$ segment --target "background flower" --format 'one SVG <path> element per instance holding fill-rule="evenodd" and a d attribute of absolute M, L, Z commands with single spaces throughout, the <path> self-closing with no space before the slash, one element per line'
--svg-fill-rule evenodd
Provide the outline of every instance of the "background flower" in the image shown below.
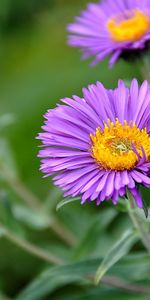
<path fill-rule="evenodd" d="M 95 200 L 98 206 L 102 201 L 112 199 L 113 203 L 116 204 L 119 196 L 122 197 L 126 194 L 126 188 L 128 188 L 134 197 L 138 206 L 142 208 L 142 200 L 137 187 L 139 183 L 147 187 L 150 187 L 150 180 L 149 176 L 150 166 L 149 160 L 150 156 L 150 139 L 149 135 L 150 129 L 150 116 L 149 112 L 150 104 L 150 87 L 146 80 L 139 89 L 137 80 L 133 80 L 130 88 L 126 88 L 123 82 L 119 81 L 117 90 L 106 90 L 100 82 L 95 85 L 90 85 L 87 89 L 83 89 L 83 99 L 74 95 L 73 99 L 66 98 L 62 100 L 63 104 L 54 109 L 47 112 L 45 116 L 46 120 L 43 127 L 44 133 L 39 134 L 39 139 L 41 139 L 44 146 L 44 150 L 40 150 L 39 155 L 42 159 L 41 170 L 48 176 L 53 174 L 57 174 L 54 178 L 54 183 L 62 188 L 65 192 L 65 196 L 72 195 L 70 196 L 82 195 L 82 202 Z"/>
<path fill-rule="evenodd" d="M 86 58 L 90 56 L 96 56 L 92 64 L 96 64 L 106 56 L 111 55 L 109 64 L 112 66 L 124 51 L 131 51 L 144 48 L 146 46 L 146 42 L 150 40 L 150 4 L 148 0 L 142 1 L 138 0 L 136 1 L 130 0 L 126 1 L 120 0 L 112 1 L 114 0 L 107 0 L 95 4 L 93 3 L 89 3 L 86 10 L 81 11 L 81 15 L 75 18 L 75 23 L 68 25 L 68 30 L 71 34 L 69 37 L 68 43 L 72 46 L 81 48 L 83 54 L 82 58 Z"/>

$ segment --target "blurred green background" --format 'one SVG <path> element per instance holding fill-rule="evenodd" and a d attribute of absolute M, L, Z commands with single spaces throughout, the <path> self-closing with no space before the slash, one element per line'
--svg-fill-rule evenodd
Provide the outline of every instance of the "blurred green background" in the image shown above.
<path fill-rule="evenodd" d="M 80 52 L 67 46 L 67 38 L 66 27 L 86 4 L 87 0 L 78 1 L 70 0 L 0 0 L 0 117 L 0 183 L 1 187 L 0 194 L 0 223 L 3 224 L 17 236 L 53 253 L 67 262 L 93 258 L 102 258 L 114 242 L 129 225 L 129 220 L 124 213 L 118 214 L 117 210 L 106 204 L 98 207 L 92 204 L 80 206 L 79 202 L 71 203 L 56 212 L 56 205 L 62 198 L 61 192 L 57 189 L 52 187 L 50 179 L 43 179 L 39 170 L 39 160 L 37 156 L 39 141 L 35 140 L 43 121 L 43 115 L 47 109 L 54 107 L 60 98 L 74 94 L 81 95 L 82 87 L 100 80 L 108 89 L 116 86 L 118 78 L 130 80 L 133 76 L 141 79 L 137 69 L 127 63 L 120 60 L 112 70 L 108 70 L 107 59 L 94 68 L 89 67 L 90 61 L 80 61 Z M 111 299 L 150 299 L 146 296 L 134 295 L 106 286 L 96 288 L 85 283 L 81 284 L 74 283 L 66 279 L 60 280 L 60 285 L 56 282 L 50 287 L 51 281 L 58 277 L 56 269 L 54 279 L 48 275 L 45 285 L 40 283 L 37 290 L 37 294 L 30 290 L 23 294 L 24 288 L 28 286 L 33 279 L 39 278 L 39 274 L 51 266 L 15 245 L 2 230 L 0 242 L 0 300 L 9 299 L 34 300 L 51 299 L 58 300 L 107 299 L 111 294 Z M 63 227 L 72 232 L 71 243 L 76 245 L 72 247 L 57 235 L 64 235 L 60 231 Z M 144 269 L 142 279 L 134 277 L 131 281 L 145 280 L 149 269 Z M 130 270 L 127 257 L 127 262 L 121 262 L 127 266 L 124 271 L 126 275 Z M 142 250 L 142 246 L 137 243 L 134 250 Z M 125 267 L 118 266 L 119 272 Z M 148 266 L 146 261 L 143 266 Z M 53 224 L 51 229 L 49 223 Z M 31 206 L 27 204 L 27 200 Z"/>

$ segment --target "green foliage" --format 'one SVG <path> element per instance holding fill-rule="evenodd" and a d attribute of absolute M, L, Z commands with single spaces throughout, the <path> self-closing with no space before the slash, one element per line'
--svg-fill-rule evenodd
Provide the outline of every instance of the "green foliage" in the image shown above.
<path fill-rule="evenodd" d="M 129 252 L 132 246 L 133 246 L 137 239 L 137 237 L 135 233 L 131 231 L 128 231 L 124 233 L 124 234 L 114 246 L 113 246 L 105 257 L 98 269 L 96 273 L 95 281 L 97 285 L 98 284 L 107 271 L 115 264 L 124 256 Z"/>
<path fill-rule="evenodd" d="M 101 283 L 101 288 L 97 287 L 94 287 L 93 281 L 93 277 L 98 266 L 101 260 L 90 260 L 69 265 L 58 267 L 54 267 L 45 271 L 28 286 L 15 300 L 39 300 L 45 299 L 44 296 L 48 295 L 57 289 L 67 285 L 75 283 L 78 287 L 79 291 L 76 296 L 71 295 L 72 299 L 80 299 L 82 294 L 83 300 L 86 294 L 87 299 L 91 299 L 87 297 L 97 296 L 95 297 L 102 296 L 110 297 L 110 292 L 112 299 L 115 299 L 115 295 L 123 295 L 124 293 L 119 292 L 114 290 L 109 287 L 106 288 L 105 281 Z M 114 269 L 112 270 L 113 274 L 112 278 L 117 278 L 113 276 L 117 274 L 117 267 L 120 271 L 124 266 L 124 272 L 126 280 L 128 280 L 128 274 L 129 274 L 131 282 L 136 274 L 137 270 L 133 270 L 135 266 L 140 267 L 143 271 L 147 272 L 149 267 L 148 267 L 147 263 L 150 258 L 150 256 L 143 254 L 128 256 L 122 260 L 122 262 L 118 263 Z M 124 298 L 125 299 L 134 299 L 134 295 L 125 294 Z M 59 296 L 58 295 L 58 299 L 65 299 L 65 295 L 69 300 L 69 296 L 67 297 L 67 293 L 64 291 L 63 297 Z M 138 297 L 136 294 L 137 299 L 149 299 L 141 296 Z M 80 288 L 82 285 L 84 288 L 84 294 Z"/>
<path fill-rule="evenodd" d="M 77 198 L 66 198 L 61 201 L 57 204 L 56 210 L 58 210 L 65 205 L 66 205 L 75 201 L 79 201 L 80 199 L 80 197 L 75 197 Z"/>

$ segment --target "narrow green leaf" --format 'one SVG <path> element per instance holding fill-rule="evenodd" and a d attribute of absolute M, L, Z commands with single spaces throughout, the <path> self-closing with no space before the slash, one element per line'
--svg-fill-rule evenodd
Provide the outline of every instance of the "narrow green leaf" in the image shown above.
<path fill-rule="evenodd" d="M 56 210 L 58 210 L 65 205 L 72 202 L 79 201 L 80 199 L 80 197 L 76 197 L 74 198 L 66 198 L 59 202 L 56 207 Z"/>
<path fill-rule="evenodd" d="M 36 213 L 33 209 L 26 207 L 28 206 L 22 205 L 13 205 L 12 207 L 12 211 L 15 218 L 21 222 L 32 228 L 37 229 L 44 229 L 49 227 L 50 221 L 50 216 L 47 217 L 41 210 L 41 213 L 36 211 Z"/>
<path fill-rule="evenodd" d="M 77 263 L 56 267 L 52 267 L 46 270 L 36 278 L 23 290 L 21 292 L 15 299 L 18 300 L 41 300 L 45 299 L 45 297 L 49 295 L 49 299 L 51 299 L 50 295 L 57 289 L 67 285 L 68 284 L 73 283 L 82 285 L 87 286 L 87 281 L 85 281 L 85 278 L 90 275 L 93 277 L 98 266 L 102 260 L 100 259 L 89 259 L 91 260 L 82 261 Z M 133 254 L 125 257 L 112 268 L 113 276 L 118 277 L 121 281 L 121 279 L 133 282 L 135 280 L 139 282 L 139 280 L 143 280 L 144 278 L 149 279 L 148 277 L 150 264 L 150 254 L 140 253 L 142 254 Z M 110 291 L 108 294 L 110 300 Z M 101 299 L 100 294 L 98 299 Z M 73 299 L 73 296 L 68 299 Z M 123 299 L 120 296 L 119 299 Z M 95 299 L 93 294 L 94 297 L 90 299 Z M 95 287 L 92 285 L 93 289 Z M 115 297 L 111 299 L 116 299 Z M 62 299 L 66 299 L 65 297 Z"/>
<path fill-rule="evenodd" d="M 85 234 L 81 240 L 78 245 L 75 249 L 73 255 L 73 257 L 77 259 L 77 258 L 84 257 L 84 260 L 87 254 L 91 254 L 90 255 L 94 252 L 95 254 L 95 251 L 98 247 L 98 242 L 100 234 L 108 227 L 118 214 L 117 210 L 116 210 L 109 208 L 106 210 L 101 211 L 101 216 L 95 216 L 89 223 L 89 225 Z"/>
<path fill-rule="evenodd" d="M 75 283 L 79 282 L 80 284 L 87 274 L 94 274 L 97 267 L 100 261 L 101 260 L 92 260 L 90 261 L 86 261 L 58 267 L 52 267 L 45 271 L 20 293 L 16 299 L 17 300 L 41 300 L 46 296 L 51 294 L 54 290 L 67 284 Z"/>
<path fill-rule="evenodd" d="M 109 288 L 103 287 L 102 286 L 100 287 L 91 288 L 84 290 L 85 291 L 79 289 L 74 291 L 74 293 L 70 292 L 70 293 L 64 289 L 62 294 L 62 292 L 61 290 L 59 296 L 57 291 L 57 297 L 53 299 L 62 300 L 105 300 L 130 300 L 149 300 L 150 298 L 150 296 L 148 295 L 144 295 L 136 293 L 126 292 L 128 291 L 107 287 Z"/>
<path fill-rule="evenodd" d="M 128 230 L 130 231 L 125 232 L 125 233 L 122 237 L 113 247 L 108 253 L 105 257 L 98 269 L 96 273 L 95 280 L 96 284 L 98 284 L 101 279 L 108 270 L 117 262 L 130 251 L 131 248 L 136 241 L 137 240 L 137 236 L 135 233 L 135 232 Z"/>
<path fill-rule="evenodd" d="M 23 234 L 24 232 L 24 230 L 20 223 L 14 218 L 13 209 L 14 204 L 13 201 L 11 201 L 10 193 L 9 193 L 3 189 L 1 189 L 0 192 L 0 219 L 1 223 L 5 225 L 8 229 L 9 228 L 14 231 L 18 233 Z"/>
<path fill-rule="evenodd" d="M 57 296 L 52 297 L 52 300 L 150 300 L 150 296 L 141 294 L 135 292 L 135 293 L 128 292 L 124 290 L 117 289 L 113 287 L 109 287 L 103 286 L 101 285 L 100 287 L 98 286 L 94 288 L 93 287 L 93 286 L 83 290 L 84 289 L 76 289 L 69 291 L 71 290 L 64 289 L 62 294 L 61 289 L 60 292 L 57 292 Z"/>
<path fill-rule="evenodd" d="M 146 219 L 148 218 L 149 210 L 148 212 L 148 207 L 145 201 L 143 199 L 143 209 Z"/>
<path fill-rule="evenodd" d="M 122 212 L 127 212 L 127 200 L 124 196 L 123 198 L 119 198 L 117 205 L 117 209 Z"/>
<path fill-rule="evenodd" d="M 139 209 L 138 207 L 133 209 L 133 210 L 136 214 L 142 221 L 146 223 L 150 223 L 150 215 L 148 211 L 148 206 L 147 208 L 144 206 L 143 205 L 143 209 Z M 144 205 L 144 201 L 143 204 Z"/>
<path fill-rule="evenodd" d="M 150 280 L 150 271 L 149 273 L 150 267 L 150 254 L 149 254 L 145 252 L 141 253 L 136 253 L 127 256 L 122 259 L 115 265 L 113 267 L 111 270 L 111 274 L 129 282 L 131 281 L 132 282 L 137 281 L 135 282 L 142 280 L 142 283 L 144 279 L 145 281 L 145 282 Z M 139 271 L 140 269 L 140 273 Z"/>

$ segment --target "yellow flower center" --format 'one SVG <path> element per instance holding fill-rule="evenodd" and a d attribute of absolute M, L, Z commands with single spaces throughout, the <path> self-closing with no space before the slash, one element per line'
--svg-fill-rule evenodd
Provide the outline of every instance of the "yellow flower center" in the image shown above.
<path fill-rule="evenodd" d="M 139 40 L 149 29 L 150 27 L 150 21 L 148 16 L 141 11 L 137 9 L 133 11 L 127 11 L 125 15 L 125 19 L 119 21 L 119 16 L 110 19 L 107 23 L 107 27 L 113 40 L 117 42 L 124 42 L 128 41 L 131 42 Z"/>
<path fill-rule="evenodd" d="M 146 160 L 149 161 L 150 157 L 150 138 L 145 128 L 141 130 L 135 126 L 132 122 L 128 123 L 125 120 L 123 126 L 117 118 L 115 124 L 108 119 L 108 125 L 104 124 L 104 129 L 97 128 L 94 135 L 90 135 L 92 143 L 92 155 L 100 166 L 100 168 L 109 170 L 129 170 L 133 168 L 138 162 L 138 156 L 136 152 L 143 158 L 143 153 L 142 148 L 144 151 L 146 156 Z"/>

